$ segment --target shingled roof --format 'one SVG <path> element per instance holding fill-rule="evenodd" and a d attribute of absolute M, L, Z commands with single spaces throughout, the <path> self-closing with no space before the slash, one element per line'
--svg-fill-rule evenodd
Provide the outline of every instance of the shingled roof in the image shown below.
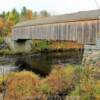
<path fill-rule="evenodd" d="M 49 24 L 56 23 L 67 22 L 72 21 L 85 20 L 94 19 L 98 19 L 100 15 L 100 10 L 93 10 L 89 11 L 82 11 L 75 13 L 61 15 L 48 17 L 46 18 L 42 18 L 34 20 L 26 21 L 21 22 L 15 25 L 14 27 L 19 27 L 30 26 L 34 25 L 32 26 L 37 25 Z"/>

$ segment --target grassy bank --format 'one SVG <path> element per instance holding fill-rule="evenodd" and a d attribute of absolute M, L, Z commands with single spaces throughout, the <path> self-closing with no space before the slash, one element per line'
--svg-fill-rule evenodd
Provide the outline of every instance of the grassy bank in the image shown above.
<path fill-rule="evenodd" d="M 59 50 L 59 49 L 63 50 L 76 49 L 84 48 L 84 45 L 71 41 L 53 41 L 39 40 L 33 40 L 33 51 L 37 51 L 50 50 Z"/>
<path fill-rule="evenodd" d="M 0 44 L 4 43 L 4 38 L 0 36 Z"/>
<path fill-rule="evenodd" d="M 98 67 L 97 69 L 93 67 L 86 67 L 72 66 L 70 65 L 66 67 L 65 68 L 60 66 L 55 67 L 49 75 L 43 78 L 36 74 L 32 72 L 25 71 L 12 73 L 9 74 L 4 76 L 4 78 L 2 77 L 0 77 L 0 90 L 2 93 L 4 89 L 2 88 L 6 87 L 5 90 L 6 94 L 5 96 L 5 100 L 14 100 L 15 97 L 18 100 L 24 100 L 32 98 L 32 100 L 34 100 L 39 97 L 40 99 L 38 100 L 47 100 L 48 98 L 51 100 L 57 100 L 51 98 L 58 98 L 56 97 L 63 98 L 63 97 L 65 98 L 69 96 L 70 97 L 76 97 L 74 96 L 81 98 L 78 100 L 99 100 L 100 98 L 99 96 L 100 92 L 100 80 L 93 75 L 99 71 Z"/>
<path fill-rule="evenodd" d="M 21 55 L 26 54 L 38 53 L 45 52 L 60 51 L 64 51 L 73 49 L 77 50 L 81 48 L 84 48 L 82 44 L 79 44 L 72 41 L 68 42 L 69 41 L 54 41 L 40 40 L 33 40 L 31 44 L 30 43 L 25 47 L 21 48 L 20 46 L 16 46 L 18 47 L 14 49 L 16 50 L 12 50 L 9 46 L 5 48 L 1 48 L 0 51 L 0 55 L 16 55 L 21 54 L 19 55 L 23 54 Z M 0 38 L 0 47 L 3 43 L 4 45 L 4 41 L 3 38 Z M 24 50 L 28 49 L 28 45 L 30 45 L 30 49 L 31 48 L 28 52 Z"/>

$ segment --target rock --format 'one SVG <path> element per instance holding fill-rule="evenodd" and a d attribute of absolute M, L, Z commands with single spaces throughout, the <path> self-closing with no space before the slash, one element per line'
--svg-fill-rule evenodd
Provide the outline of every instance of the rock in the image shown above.
<path fill-rule="evenodd" d="M 8 48 L 8 45 L 5 43 L 1 44 L 0 45 L 0 49 L 4 49 Z"/>
<path fill-rule="evenodd" d="M 4 100 L 3 95 L 4 94 L 0 93 L 0 100 Z"/>
<path fill-rule="evenodd" d="M 91 52 L 91 53 L 86 55 L 84 58 L 84 64 L 90 66 L 100 67 L 100 51 L 95 51 Z"/>

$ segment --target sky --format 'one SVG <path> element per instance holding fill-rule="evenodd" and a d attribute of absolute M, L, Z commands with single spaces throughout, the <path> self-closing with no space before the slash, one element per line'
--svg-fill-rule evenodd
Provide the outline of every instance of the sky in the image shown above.
<path fill-rule="evenodd" d="M 10 11 L 14 8 L 15 8 L 20 12 L 23 6 L 25 6 L 29 9 L 32 9 L 34 11 L 38 11 L 38 12 L 42 10 L 46 10 L 52 14 L 55 15 L 67 13 L 70 13 L 80 11 L 89 10 L 98 9 L 98 7 L 96 5 L 95 0 L 0 0 L 0 13 L 3 11 Z M 97 0 L 99 6 L 100 8 L 100 0 Z"/>

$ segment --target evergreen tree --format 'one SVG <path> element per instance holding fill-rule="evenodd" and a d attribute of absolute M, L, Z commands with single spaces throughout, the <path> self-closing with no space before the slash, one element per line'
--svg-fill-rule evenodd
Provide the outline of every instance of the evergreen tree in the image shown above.
<path fill-rule="evenodd" d="M 51 15 L 45 10 L 44 11 L 40 11 L 40 16 L 43 17 L 47 17 Z"/>

